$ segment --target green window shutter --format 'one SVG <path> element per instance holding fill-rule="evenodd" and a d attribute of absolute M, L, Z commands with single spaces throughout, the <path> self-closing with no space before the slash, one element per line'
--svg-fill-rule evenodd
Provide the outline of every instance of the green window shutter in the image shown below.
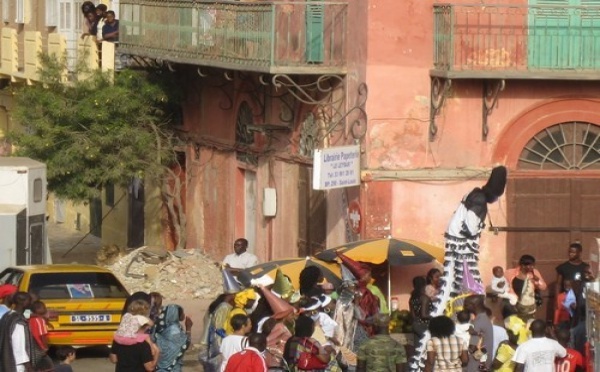
<path fill-rule="evenodd" d="M 531 69 L 581 70 L 600 68 L 600 0 L 530 0 L 529 5 L 547 5 L 556 7 L 552 9 L 543 9 L 532 7 L 529 14 L 528 64 Z"/>
<path fill-rule="evenodd" d="M 192 35 L 193 27 L 192 29 L 193 13 L 193 9 L 183 7 L 179 9 L 179 23 L 178 27 L 179 33 L 179 47 L 187 48 L 192 45 Z"/>
<path fill-rule="evenodd" d="M 581 60 L 582 68 L 587 69 L 595 69 L 600 68 L 600 0 L 579 0 L 581 7 L 581 30 L 580 34 L 581 42 Z"/>
<path fill-rule="evenodd" d="M 322 63 L 324 59 L 324 12 L 325 10 L 323 5 L 316 5 L 308 4 L 306 10 L 306 60 L 310 63 Z"/>
<path fill-rule="evenodd" d="M 570 51 L 573 47 L 569 33 L 569 29 L 572 21 L 571 17 L 572 13 L 569 7 L 574 0 L 530 0 L 529 4 L 534 6 L 530 8 L 529 16 L 528 59 L 528 65 L 530 69 L 560 69 L 569 68 Z M 562 7 L 551 9 L 537 8 L 536 6 L 542 6 L 546 5 L 551 6 Z"/>

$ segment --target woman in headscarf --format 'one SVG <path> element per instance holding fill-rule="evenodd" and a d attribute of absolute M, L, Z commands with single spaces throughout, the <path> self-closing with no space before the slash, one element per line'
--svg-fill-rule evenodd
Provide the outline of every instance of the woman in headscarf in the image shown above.
<path fill-rule="evenodd" d="M 229 312 L 228 316 L 224 325 L 225 327 L 226 334 L 229 335 L 233 334 L 233 329 L 231 325 L 231 320 L 233 316 L 238 314 L 249 315 L 253 312 L 255 304 L 256 304 L 260 297 L 253 288 L 248 288 L 243 291 L 236 294 L 234 298 L 234 308 Z"/>
<path fill-rule="evenodd" d="M 161 352 L 159 358 L 156 368 L 156 372 L 181 372 L 183 364 L 183 357 L 191 342 L 191 328 L 193 324 L 190 318 L 186 316 L 182 307 L 175 304 L 169 304 L 163 308 L 163 311 L 159 314 L 156 326 L 156 331 L 154 335 L 155 341 Z M 185 321 L 185 330 L 181 325 L 181 321 Z"/>

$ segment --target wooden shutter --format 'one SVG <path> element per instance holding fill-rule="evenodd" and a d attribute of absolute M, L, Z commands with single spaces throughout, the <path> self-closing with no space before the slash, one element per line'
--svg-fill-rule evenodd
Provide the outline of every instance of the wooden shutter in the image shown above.
<path fill-rule="evenodd" d="M 310 63 L 322 63 L 324 59 L 324 14 L 325 10 L 323 5 L 310 4 L 310 1 L 306 9 L 306 60 Z"/>
<path fill-rule="evenodd" d="M 47 27 L 54 27 L 58 26 L 58 0 L 46 0 L 45 15 L 45 22 Z"/>

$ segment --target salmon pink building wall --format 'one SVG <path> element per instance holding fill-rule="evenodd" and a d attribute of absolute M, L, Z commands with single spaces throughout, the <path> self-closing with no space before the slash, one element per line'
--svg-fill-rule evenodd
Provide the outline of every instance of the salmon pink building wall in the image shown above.
<path fill-rule="evenodd" d="M 595 97 L 600 97 L 600 88 L 594 82 L 537 80 L 506 80 L 505 89 L 500 92 L 497 105 L 488 119 L 489 133 L 486 141 L 482 140 L 482 99 L 483 85 L 481 80 L 454 80 L 440 115 L 435 118 L 438 130 L 434 140 L 429 139 L 430 75 L 433 52 L 433 1 L 411 1 L 369 0 L 369 24 L 366 78 L 369 88 L 369 99 L 367 106 L 369 125 L 366 141 L 366 160 L 363 165 L 363 183 L 361 201 L 365 216 L 364 237 L 390 236 L 415 239 L 440 246 L 444 244 L 443 234 L 452 214 L 463 196 L 475 187 L 482 186 L 487 179 L 482 175 L 448 178 L 448 170 L 459 171 L 466 168 L 485 170 L 501 163 L 509 168 L 509 177 L 518 176 L 516 168 L 519 155 L 527 141 L 544 127 L 566 121 L 579 120 L 600 124 L 600 102 Z M 489 283 L 493 265 L 510 266 L 515 258 L 506 256 L 506 233 L 495 234 L 486 229 L 481 236 L 482 250 L 480 266 L 484 282 Z M 413 276 L 424 274 L 429 267 L 394 268 L 392 292 L 405 300 L 411 289 L 409 283 Z M 506 201 L 504 197 L 490 207 L 490 219 L 498 226 L 506 226 Z M 417 179 L 407 171 L 422 171 L 423 177 Z"/>

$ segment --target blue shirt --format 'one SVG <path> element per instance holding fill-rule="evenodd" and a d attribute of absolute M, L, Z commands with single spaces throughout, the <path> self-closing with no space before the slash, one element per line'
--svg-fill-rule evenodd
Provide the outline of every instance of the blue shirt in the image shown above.
<path fill-rule="evenodd" d="M 117 20 L 116 19 L 113 25 L 111 25 L 107 23 L 106 22 L 102 28 L 102 34 L 103 40 L 107 41 L 118 42 L 118 34 L 116 37 L 106 38 L 105 34 L 106 35 L 112 33 L 119 30 L 119 21 Z"/>

